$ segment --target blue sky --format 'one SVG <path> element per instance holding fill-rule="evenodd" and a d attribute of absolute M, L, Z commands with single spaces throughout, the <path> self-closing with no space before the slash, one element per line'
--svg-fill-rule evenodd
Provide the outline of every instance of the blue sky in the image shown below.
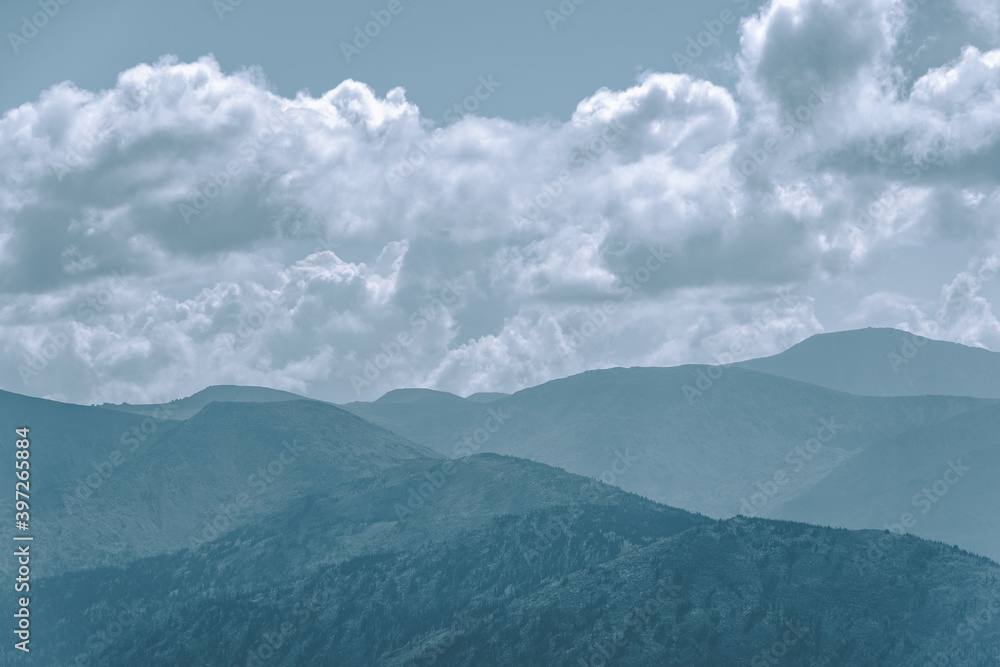
<path fill-rule="evenodd" d="M 547 11 L 559 12 L 559 3 L 515 0 L 509 2 L 400 0 L 401 10 L 367 48 L 347 62 L 340 43 L 353 44 L 355 29 L 372 20 L 371 12 L 386 12 L 389 0 L 370 2 L 327 2 L 296 0 L 283 3 L 248 0 L 226 10 L 211 0 L 182 0 L 172 3 L 72 0 L 16 55 L 7 41 L 0 65 L 0 107 L 7 108 L 36 99 L 41 89 L 68 79 L 90 90 L 112 87 L 119 72 L 141 62 L 152 62 L 164 54 L 174 54 L 186 62 L 213 53 L 225 72 L 259 65 L 276 91 L 288 97 L 305 88 L 319 95 L 348 78 L 366 82 L 380 95 L 401 85 L 426 116 L 438 119 L 449 105 L 464 98 L 479 75 L 493 73 L 506 87 L 481 113 L 517 120 L 552 116 L 567 119 L 579 101 L 601 87 L 622 88 L 633 84 L 638 71 L 675 71 L 674 51 L 683 52 L 688 36 L 695 36 L 725 9 L 744 17 L 756 8 L 749 0 L 714 0 L 701 4 L 640 1 L 621 3 L 587 0 L 563 21 L 549 18 Z M 0 27 L 18 33 L 24 18 L 40 10 L 37 2 L 17 0 L 0 6 Z M 705 63 L 737 48 L 737 28 L 730 23 L 698 60 Z"/>
<path fill-rule="evenodd" d="M 261 384 L 337 401 L 374 398 L 398 386 L 424 386 L 455 392 L 510 391 L 592 368 L 713 362 L 736 345 L 742 358 L 774 353 L 818 332 L 870 326 L 891 326 L 1000 351 L 997 207 L 1000 197 L 1000 7 L 984 0 L 776 0 L 770 3 L 448 2 L 293 3 L 184 1 L 173 4 L 39 0 L 7 3 L 0 10 L 0 109 L 0 389 L 79 402 L 157 402 L 192 393 L 210 384 Z M 348 59 L 342 47 L 367 29 Z"/>

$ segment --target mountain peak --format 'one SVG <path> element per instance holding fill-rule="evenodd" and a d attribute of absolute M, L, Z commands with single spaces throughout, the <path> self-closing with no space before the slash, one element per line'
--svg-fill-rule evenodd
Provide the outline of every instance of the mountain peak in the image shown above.
<path fill-rule="evenodd" d="M 99 407 L 120 411 L 151 416 L 158 415 L 164 406 L 169 406 L 172 419 L 189 419 L 211 403 L 268 403 L 305 400 L 314 400 L 291 392 L 256 386 L 212 385 L 187 397 L 176 399 L 164 404 L 115 405 L 105 404 Z"/>
<path fill-rule="evenodd" d="M 454 394 L 447 392 L 429 389 L 419 388 L 400 388 L 388 392 L 376 400 L 375 403 L 408 403 L 426 400 L 448 400 L 463 401 L 466 400 Z"/>
<path fill-rule="evenodd" d="M 177 399 L 177 401 L 203 402 L 205 403 L 218 401 L 225 402 L 276 402 L 280 401 L 309 399 L 303 396 L 289 392 L 265 387 L 255 386 L 227 385 L 212 385 L 186 398 Z"/>
<path fill-rule="evenodd" d="M 740 362 L 735 366 L 859 395 L 880 396 L 956 395 L 984 398 L 1000 398 L 1000 354 L 984 348 L 931 339 L 895 328 L 868 328 L 864 329 L 816 334 L 776 355 Z"/>

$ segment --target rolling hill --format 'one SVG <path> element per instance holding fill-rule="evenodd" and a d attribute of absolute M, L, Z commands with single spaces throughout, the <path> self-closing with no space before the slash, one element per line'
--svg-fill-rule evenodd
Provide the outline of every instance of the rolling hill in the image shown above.
<path fill-rule="evenodd" d="M 413 460 L 440 461 L 443 457 L 331 405 L 315 401 L 303 400 L 272 403 L 211 403 L 187 421 L 174 422 L 88 407 L 38 402 L 35 410 L 9 408 L 4 423 L 14 423 L 9 415 L 18 414 L 32 429 L 32 481 L 39 490 L 33 509 L 46 519 L 35 524 L 35 538 L 53 546 L 40 552 L 35 565 L 40 576 L 71 569 L 81 569 L 184 547 L 316 492 L 327 493 L 373 473 Z M 14 460 L 14 439 L 6 443 L 10 460 Z M 13 509 L 13 498 L 0 502 L 0 508 Z"/>
<path fill-rule="evenodd" d="M 373 402 L 356 402 L 340 405 L 343 409 L 380 426 L 446 455 L 452 455 L 448 448 L 454 435 L 456 425 L 469 425 L 474 423 L 486 409 L 483 402 L 462 398 L 451 393 L 422 389 L 399 389 L 388 393 Z"/>
<path fill-rule="evenodd" d="M 317 538 L 323 541 L 332 521 L 322 502 L 301 505 L 241 528 L 201 548 L 46 580 L 39 589 L 38 630 L 53 638 L 28 664 L 177 665 L 267 664 L 283 666 L 344 664 L 411 665 L 486 665 L 665 664 L 705 666 L 747 664 L 922 665 L 934 660 L 970 667 L 993 665 L 1000 654 L 1000 626 L 988 621 L 1000 614 L 1000 565 L 940 544 L 874 531 L 847 531 L 759 519 L 706 521 L 626 495 L 610 503 L 522 512 L 487 519 L 455 534 L 403 550 L 385 549 L 312 568 L 300 566 L 295 558 Z M 493 481 L 486 495 L 510 496 L 502 479 Z M 421 521 L 450 510 L 443 507 L 425 514 Z M 875 550 L 881 555 L 874 561 L 863 560 Z M 102 629 L 117 627 L 113 640 Z"/>
<path fill-rule="evenodd" d="M 0 652 L 0 665 L 355 664 L 399 665 L 726 664 L 907 665 L 994 665 L 1000 652 L 1000 564 L 920 535 L 988 553 L 998 532 L 989 472 L 997 469 L 1000 406 L 993 400 L 955 396 L 883 397 L 857 396 L 741 368 L 687 366 L 598 370 L 481 402 L 429 390 L 399 390 L 373 403 L 344 406 L 223 388 L 221 395 L 258 401 L 187 403 L 183 422 L 168 408 L 145 414 L 0 394 L 0 420 L 9 427 L 31 425 L 40 521 L 33 531 L 41 548 L 33 560 L 33 627 L 42 641 L 28 658 Z M 687 509 L 731 517 L 758 493 L 768 499 L 756 512 L 852 527 L 890 528 L 915 493 L 944 479 L 948 488 L 907 534 L 814 526 L 752 516 L 712 519 Z M 946 472 L 953 461 L 962 472 L 953 484 Z"/>
<path fill-rule="evenodd" d="M 989 406 L 927 427 L 911 430 L 868 448 L 810 488 L 762 514 L 768 516 L 850 528 L 886 528 L 952 544 L 1000 561 L 1000 487 L 996 482 L 996 473 L 1000 468 L 1000 406 Z"/>
<path fill-rule="evenodd" d="M 448 394 L 412 393 L 408 400 L 350 404 L 343 407 L 405 437 L 451 457 L 486 451 L 534 460 L 607 482 L 666 504 L 720 518 L 749 513 L 743 505 L 778 475 L 782 477 L 781 493 L 791 496 L 815 483 L 846 460 L 883 439 L 994 403 L 984 399 L 957 397 L 860 397 L 740 368 L 685 366 L 670 368 L 638 368 L 592 371 L 527 389 L 482 406 Z"/>
<path fill-rule="evenodd" d="M 741 362 L 733 365 L 858 395 L 881 396 L 955 395 L 1000 399 L 1000 353 L 949 342 L 933 340 L 891 328 L 870 328 L 815 335 L 777 355 Z"/>
<path fill-rule="evenodd" d="M 312 400 L 299 395 L 284 391 L 261 387 L 226 385 L 214 385 L 187 397 L 178 399 L 162 404 L 101 404 L 101 408 L 149 416 L 166 409 L 170 410 L 174 419 L 188 419 L 212 402 L 247 403 L 255 403 L 278 402 L 298 400 Z"/>

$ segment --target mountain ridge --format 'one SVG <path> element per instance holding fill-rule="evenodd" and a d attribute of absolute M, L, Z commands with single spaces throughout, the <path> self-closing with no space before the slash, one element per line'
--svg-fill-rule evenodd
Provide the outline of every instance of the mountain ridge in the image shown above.
<path fill-rule="evenodd" d="M 732 365 L 859 395 L 878 396 L 957 395 L 1000 399 L 1000 354 L 983 348 L 936 340 L 893 328 L 869 328 L 814 335 L 776 355 L 739 362 Z"/>

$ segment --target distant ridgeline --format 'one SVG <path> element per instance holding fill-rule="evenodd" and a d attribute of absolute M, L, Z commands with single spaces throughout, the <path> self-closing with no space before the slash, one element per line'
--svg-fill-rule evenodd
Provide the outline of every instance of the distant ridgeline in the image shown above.
<path fill-rule="evenodd" d="M 0 414 L 7 429 L 31 426 L 34 529 L 31 602 L 32 650 L 0 652 L 0 664 L 77 665 L 546 665 L 663 664 L 996 665 L 1000 654 L 1000 564 L 1000 525 L 998 489 L 1000 412 L 995 353 L 921 339 L 889 329 L 816 336 L 775 357 L 725 366 L 612 369 L 588 372 L 517 392 L 462 397 L 430 390 L 396 390 L 374 402 L 340 406 L 263 388 L 218 386 L 165 405 L 76 406 L 0 392 Z M 8 556 L 0 567 L 12 582 L 17 561 Z M 890 363 L 894 353 L 909 355 L 907 364 Z M 13 517 L 14 497 L 3 508 Z"/>

